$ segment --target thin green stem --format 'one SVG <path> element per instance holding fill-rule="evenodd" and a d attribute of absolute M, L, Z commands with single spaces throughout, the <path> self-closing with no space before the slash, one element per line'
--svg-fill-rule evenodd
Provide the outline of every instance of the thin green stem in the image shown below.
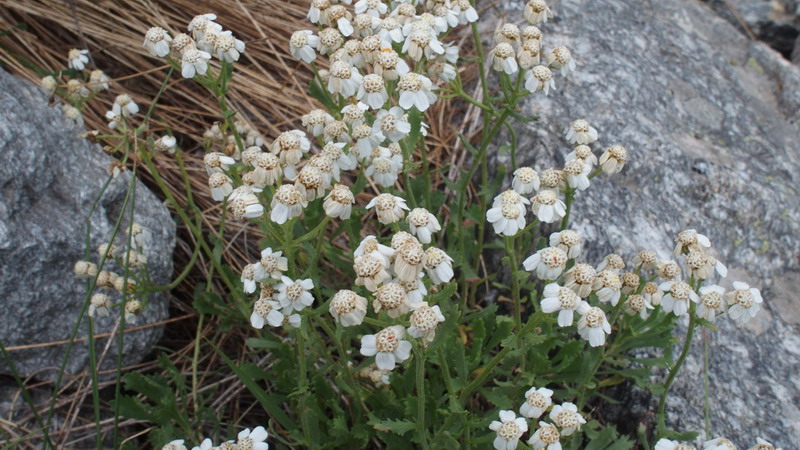
<path fill-rule="evenodd" d="M 195 339 L 192 360 L 192 399 L 196 418 L 199 415 L 198 386 L 198 365 L 200 350 L 200 344 L 205 315 L 201 313 L 199 317 L 195 335 Z"/>
<path fill-rule="evenodd" d="M 687 333 L 682 350 L 677 361 L 670 370 L 668 377 L 664 385 L 663 391 L 660 397 L 656 415 L 658 420 L 657 431 L 659 436 L 663 435 L 666 428 L 666 419 L 665 415 L 666 399 L 672 385 L 689 352 L 697 322 L 695 318 L 693 304 L 691 302 L 689 311 L 690 317 Z"/>
<path fill-rule="evenodd" d="M 425 385 L 425 357 L 423 349 L 418 349 L 415 351 L 416 363 L 416 377 L 417 399 L 417 422 L 418 432 L 420 437 L 422 449 L 429 449 L 428 436 L 427 437 L 428 431 L 425 420 L 426 408 Z"/>
<path fill-rule="evenodd" d="M 296 339 L 296 355 L 299 369 L 298 390 L 301 394 L 299 397 L 299 407 L 304 438 L 306 445 L 313 448 L 311 433 L 311 427 L 308 416 L 306 404 L 304 404 L 308 393 L 308 376 L 305 349 L 305 341 L 304 336 L 307 318 L 301 323 L 301 327 L 297 330 Z"/>
<path fill-rule="evenodd" d="M 576 189 L 568 189 L 566 192 L 565 203 L 566 207 L 565 208 L 565 214 L 560 224 L 560 230 L 562 231 L 568 228 L 569 223 L 571 208 L 573 202 L 575 197 Z"/>
<path fill-rule="evenodd" d="M 519 281 L 516 275 L 518 267 L 516 252 L 514 245 L 514 237 L 506 236 L 505 239 L 505 249 L 510 259 L 510 264 L 512 287 L 512 299 L 514 303 L 514 316 L 515 330 L 520 330 L 522 326 L 522 320 L 520 290 Z"/>
<path fill-rule="evenodd" d="M 95 422 L 96 442 L 96 446 L 98 450 L 102 449 L 102 434 L 100 422 L 100 400 L 97 373 L 97 359 L 94 332 L 94 321 L 91 315 L 88 319 L 88 333 L 89 355 L 89 371 L 91 376 L 92 390 L 92 400 Z"/>
<path fill-rule="evenodd" d="M 704 359 L 704 419 L 705 433 L 707 438 L 712 437 L 712 427 L 710 415 L 710 384 L 709 375 L 710 371 L 709 352 L 708 334 L 706 329 L 703 329 Z"/>

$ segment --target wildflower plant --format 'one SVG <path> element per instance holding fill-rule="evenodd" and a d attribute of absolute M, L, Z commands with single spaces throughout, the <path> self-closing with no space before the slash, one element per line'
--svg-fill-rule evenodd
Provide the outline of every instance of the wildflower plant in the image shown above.
<path fill-rule="evenodd" d="M 644 249 L 636 255 L 608 255 L 601 261 L 586 261 L 586 249 L 592 245 L 569 221 L 580 193 L 626 169 L 629 153 L 619 142 L 602 142 L 603 133 L 582 117 L 564 125 L 564 167 L 517 167 L 516 138 L 509 147 L 510 165 L 491 168 L 496 138 L 504 131 L 537 119 L 520 113 L 519 101 L 569 87 L 569 73 L 579 69 L 568 48 L 549 45 L 545 25 L 555 12 L 542 0 L 529 0 L 524 9 L 525 24 L 500 23 L 488 50 L 479 32 L 477 9 L 467 0 L 430 0 L 414 2 L 311 0 L 307 28 L 286 36 L 285 53 L 314 74 L 308 91 L 319 103 L 270 139 L 261 134 L 253 118 L 240 115 L 229 103 L 228 93 L 247 54 L 247 44 L 224 26 L 224 15 L 202 14 L 177 32 L 155 27 L 145 32 L 143 48 L 170 68 L 161 91 L 177 76 L 199 85 L 219 104 L 219 120 L 204 134 L 203 192 L 188 190 L 185 203 L 169 194 L 153 160 L 173 157 L 187 177 L 178 140 L 149 121 L 157 97 L 144 114 L 127 94 L 117 96 L 108 112 L 110 142 L 147 169 L 182 223 L 197 240 L 197 253 L 210 260 L 213 276 L 197 290 L 195 306 L 200 314 L 217 316 L 250 335 L 243 353 L 268 354 L 270 364 L 235 364 L 222 348 L 213 348 L 269 418 L 267 426 L 239 432 L 239 448 L 266 448 L 267 437 L 286 447 L 334 447 L 449 448 L 476 446 L 512 449 L 525 442 L 533 448 L 633 448 L 637 443 L 663 448 L 696 435 L 667 429 L 665 400 L 699 327 L 713 328 L 719 314 L 743 323 L 756 315 L 763 301 L 758 289 L 738 280 L 729 293 L 719 285 L 727 270 L 718 260 L 709 238 L 691 229 L 678 234 L 672 260 L 659 260 L 658 249 Z M 437 167 L 429 160 L 429 125 L 440 118 L 433 112 L 441 101 L 464 102 L 481 115 L 482 130 L 474 136 L 457 136 L 472 161 L 465 166 Z M 119 414 L 156 421 L 161 428 L 150 439 L 163 448 L 185 448 L 184 439 L 213 447 L 188 421 L 151 414 L 167 401 L 149 393 L 141 376 L 126 379 L 127 387 L 143 396 L 119 395 Z M 599 415 L 608 387 L 625 383 L 645 388 L 660 398 L 654 420 L 637 436 L 622 435 Z M 205 234 L 191 196 L 206 195 L 218 203 L 222 223 L 249 224 L 263 234 L 257 250 L 235 268 L 222 264 L 223 232 Z M 107 78 L 81 72 L 89 61 L 85 52 L 70 52 L 70 66 L 79 84 L 45 78 L 42 86 L 80 107 L 97 92 L 80 88 L 85 81 L 106 87 Z M 135 302 L 124 303 L 128 322 L 144 307 L 147 291 L 162 289 L 134 270 L 117 291 L 133 293 Z M 114 279 L 86 260 L 75 265 L 77 275 L 97 277 L 96 287 L 118 287 Z M 116 303 L 100 290 L 91 296 L 89 314 L 106 315 Z M 688 319 L 678 359 L 672 353 L 679 317 Z M 477 64 L 478 84 L 473 90 L 462 76 L 468 64 Z M 143 267 L 137 248 L 129 247 L 125 267 Z M 471 54 L 461 56 L 457 42 L 471 34 Z M 496 302 L 485 297 L 490 286 L 501 293 Z M 442 176 L 446 169 L 458 175 L 452 180 Z M 214 448 L 235 448 L 231 441 Z"/>

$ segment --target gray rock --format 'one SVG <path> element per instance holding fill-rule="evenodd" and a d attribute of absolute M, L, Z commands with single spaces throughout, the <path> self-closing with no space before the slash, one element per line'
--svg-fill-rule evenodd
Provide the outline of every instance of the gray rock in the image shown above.
<path fill-rule="evenodd" d="M 691 0 L 565 0 L 554 4 L 555 19 L 541 26 L 545 49 L 567 44 L 576 59 L 579 71 L 567 78 L 555 77 L 557 91 L 546 96 L 539 92 L 523 104 L 523 113 L 541 117 L 540 121 L 518 126 L 521 162 L 541 168 L 561 167 L 570 148 L 564 137 L 564 129 L 572 120 L 584 118 L 600 131 L 600 141 L 594 146 L 598 157 L 605 146 L 620 144 L 628 149 L 629 161 L 621 175 L 598 177 L 577 199 L 572 222 L 589 240 L 588 262 L 596 262 L 613 250 L 629 259 L 642 249 L 656 250 L 663 259 L 670 258 L 675 234 L 690 227 L 708 235 L 730 272 L 724 286 L 737 279 L 761 288 L 765 301 L 763 310 L 749 325 L 738 327 L 721 317 L 718 331 L 710 334 L 712 419 L 714 434 L 726 435 L 744 449 L 752 445 L 757 434 L 788 449 L 800 441 L 800 338 L 796 290 L 800 280 L 800 162 L 797 145 L 800 141 L 798 87 L 800 69 L 761 42 L 749 40 L 732 25 L 716 16 L 707 5 Z M 702 339 L 698 339 L 684 370 L 676 382 L 668 409 L 672 427 L 683 431 L 703 429 Z M 522 2 L 506 1 L 502 7 L 509 18 L 521 17 Z M 654 412 L 653 404 L 641 408 Z"/>
<path fill-rule="evenodd" d="M 791 58 L 792 53 L 796 45 L 796 41 L 800 35 L 800 2 L 796 0 L 709 0 L 709 4 L 719 15 L 727 20 L 743 33 L 747 32 L 744 26 L 758 39 L 763 41 L 787 58 Z"/>
<path fill-rule="evenodd" d="M 110 239 L 116 221 L 120 214 L 130 180 L 130 173 L 123 173 L 113 180 L 101 195 L 101 189 L 107 178 L 107 169 L 113 159 L 78 135 L 85 130 L 64 119 L 60 106 L 50 107 L 41 89 L 0 70 L 0 290 L 3 296 L 3 313 L 0 317 L 0 342 L 10 349 L 16 368 L 22 376 L 35 376 L 40 379 L 54 379 L 68 347 L 58 342 L 69 338 L 72 329 L 79 319 L 87 288 L 87 280 L 73 276 L 73 265 L 87 255 L 85 241 L 87 220 L 91 227 L 90 260 L 98 264 L 97 247 Z M 172 253 L 175 243 L 175 225 L 166 209 L 154 194 L 137 180 L 135 192 L 135 222 L 152 232 L 152 242 L 145 250 L 151 279 L 157 283 L 166 283 L 172 275 Z M 122 363 L 126 365 L 140 361 L 162 334 L 163 327 L 156 326 L 125 334 Z M 150 295 L 148 306 L 139 317 L 136 326 L 151 324 L 168 317 L 168 299 L 163 295 Z M 74 344 L 66 365 L 66 374 L 75 374 L 86 370 L 88 365 L 88 343 L 84 340 Z M 114 329 L 118 316 L 97 319 L 95 333 L 109 333 Z M 116 339 L 109 348 L 101 369 L 115 368 Z M 130 207 L 115 244 L 124 249 Z M 84 338 L 89 334 L 85 316 L 77 338 Z M 103 353 L 109 339 L 97 339 L 98 356 Z M 120 268 L 112 263 L 105 268 L 121 274 Z M 88 214 L 99 195 L 99 203 L 93 215 Z M 12 348 L 35 344 L 43 346 L 19 350 Z M 0 361 L 0 373 L 8 373 L 8 367 Z M 120 297 L 107 290 L 116 304 Z"/>

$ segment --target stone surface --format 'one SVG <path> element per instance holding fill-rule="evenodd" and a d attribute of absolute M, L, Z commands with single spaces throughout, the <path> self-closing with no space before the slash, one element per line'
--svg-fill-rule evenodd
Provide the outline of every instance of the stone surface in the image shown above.
<path fill-rule="evenodd" d="M 743 33 L 747 32 L 744 27 L 746 25 L 756 38 L 763 41 L 789 59 L 795 49 L 797 40 L 800 35 L 800 1 L 796 0 L 709 0 L 709 4 L 719 15 L 727 20 Z"/>
<path fill-rule="evenodd" d="M 798 69 L 762 42 L 750 40 L 703 3 L 693 0 L 564 0 L 552 6 L 557 18 L 542 25 L 544 48 L 567 45 L 578 63 L 578 73 L 555 78 L 557 90 L 548 96 L 537 93 L 522 106 L 525 113 L 541 117 L 541 121 L 518 126 L 521 161 L 539 168 L 561 167 L 570 147 L 562 133 L 570 121 L 583 117 L 599 130 L 600 140 L 594 147 L 598 157 L 604 146 L 623 144 L 628 150 L 629 162 L 621 174 L 595 178 L 589 190 L 579 195 L 574 211 L 574 224 L 589 240 L 588 262 L 597 262 L 611 250 L 630 258 L 643 248 L 655 250 L 662 259 L 670 258 L 675 234 L 690 227 L 708 235 L 730 272 L 724 287 L 737 279 L 761 288 L 766 304 L 754 321 L 740 328 L 721 317 L 718 332 L 710 333 L 712 418 L 714 433 L 728 436 L 742 448 L 751 447 L 757 434 L 788 449 L 800 442 L 800 332 L 796 313 L 800 305 L 796 293 L 800 276 L 800 185 Z M 698 339 L 669 403 L 670 423 L 677 430 L 703 430 L 702 339 Z M 509 18 L 521 18 L 522 2 L 506 1 L 501 8 Z M 638 405 L 642 420 L 654 404 Z"/>
<path fill-rule="evenodd" d="M 0 343 L 9 348 L 16 367 L 22 376 L 34 376 L 40 379 L 53 379 L 68 347 L 56 341 L 67 340 L 77 320 L 86 295 L 87 281 L 73 276 L 73 265 L 86 255 L 85 239 L 87 219 L 91 227 L 91 261 L 98 263 L 97 246 L 109 240 L 122 207 L 130 180 L 130 173 L 124 173 L 115 178 L 101 196 L 94 214 L 89 213 L 107 178 L 107 168 L 113 159 L 78 135 L 85 130 L 64 119 L 60 106 L 49 106 L 42 90 L 0 70 L 0 291 L 3 295 L 3 312 L 0 316 Z M 152 244 L 145 249 L 151 278 L 157 283 L 166 283 L 172 275 L 172 253 L 175 243 L 175 226 L 167 210 L 153 193 L 137 181 L 135 192 L 136 208 L 135 221 L 152 232 Z M 133 364 L 144 358 L 162 333 L 162 327 L 157 326 L 125 334 L 123 365 Z M 146 325 L 165 319 L 168 314 L 168 301 L 164 295 L 152 295 L 136 326 Z M 66 366 L 67 374 L 79 373 L 88 367 L 88 345 L 85 340 L 74 344 Z M 97 319 L 95 334 L 113 331 L 118 316 Z M 116 339 L 109 349 L 100 369 L 112 369 L 115 363 Z M 128 211 L 116 243 L 121 247 L 125 246 L 124 233 L 128 223 Z M 104 352 L 109 339 L 97 339 L 98 356 Z M 87 337 L 88 328 L 84 317 L 78 337 Z M 32 344 L 43 344 L 32 349 L 16 350 L 12 348 Z M 106 269 L 122 273 L 113 262 Z M 8 367 L 0 362 L 0 373 L 8 373 Z M 113 302 L 119 302 L 119 296 L 111 292 Z"/>

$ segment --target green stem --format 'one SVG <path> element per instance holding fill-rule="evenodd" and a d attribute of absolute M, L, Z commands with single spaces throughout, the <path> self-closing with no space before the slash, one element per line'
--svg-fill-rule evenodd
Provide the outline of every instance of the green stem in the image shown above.
<path fill-rule="evenodd" d="M 708 334 L 706 329 L 703 329 L 704 357 L 704 417 L 705 433 L 707 438 L 712 437 L 712 428 L 710 416 L 710 398 L 709 396 L 710 390 L 709 371 L 710 373 L 709 353 Z"/>
<path fill-rule="evenodd" d="M 666 429 L 666 419 L 665 415 L 666 399 L 669 391 L 690 350 L 695 328 L 697 323 L 695 319 L 693 303 L 690 306 L 690 318 L 686 338 L 681 352 L 678 359 L 669 372 L 668 377 L 664 385 L 663 391 L 660 397 L 656 415 L 658 421 L 657 432 L 661 437 Z"/>
<path fill-rule="evenodd" d="M 520 330 L 522 326 L 521 301 L 519 281 L 516 276 L 516 272 L 518 268 L 518 264 L 516 255 L 516 251 L 514 247 L 514 237 L 506 236 L 505 239 L 505 249 L 510 259 L 512 290 L 512 297 L 514 304 L 514 316 L 515 330 Z"/>
<path fill-rule="evenodd" d="M 565 215 L 562 220 L 560 224 L 560 230 L 562 231 L 568 228 L 571 209 L 572 204 L 574 200 L 576 189 L 567 189 L 565 201 L 566 209 Z"/>
<path fill-rule="evenodd" d="M 426 400 L 425 393 L 425 358 L 424 351 L 420 349 L 415 351 L 416 363 L 416 377 L 417 399 L 417 421 L 418 431 L 421 441 L 421 445 L 423 449 L 429 449 L 428 436 L 427 437 L 428 431 L 426 426 L 425 417 Z"/>
<path fill-rule="evenodd" d="M 331 220 L 332 217 L 326 216 L 316 227 L 302 236 L 292 241 L 294 244 L 298 244 L 314 238 L 320 233 Z"/>
<path fill-rule="evenodd" d="M 308 380 L 307 365 L 305 351 L 305 341 L 304 336 L 307 317 L 301 324 L 301 328 L 297 330 L 296 341 L 296 349 L 299 371 L 298 390 L 301 394 L 299 397 L 299 407 L 305 443 L 311 448 L 313 448 L 311 436 L 311 426 L 308 417 L 307 409 L 305 402 L 308 395 Z"/>
<path fill-rule="evenodd" d="M 88 319 L 88 333 L 89 355 L 89 371 L 91 376 L 92 390 L 92 398 L 94 413 L 96 433 L 96 447 L 98 450 L 102 449 L 102 432 L 100 422 L 100 401 L 97 374 L 97 359 L 94 333 L 94 319 L 90 316 Z"/>

